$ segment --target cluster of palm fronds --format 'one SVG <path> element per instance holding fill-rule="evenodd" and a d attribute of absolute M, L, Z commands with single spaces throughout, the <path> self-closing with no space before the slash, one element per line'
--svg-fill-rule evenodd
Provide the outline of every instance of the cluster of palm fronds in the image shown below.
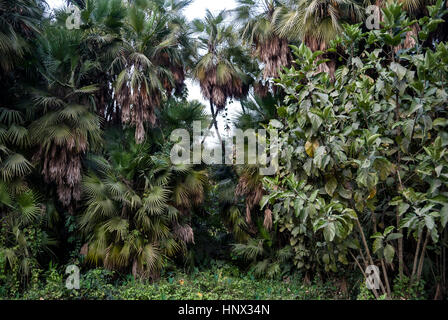
<path fill-rule="evenodd" d="M 32 269 L 38 265 L 38 257 L 51 252 L 49 246 L 54 245 L 55 241 L 41 228 L 50 222 L 53 211 L 42 203 L 42 197 L 27 180 L 27 176 L 32 172 L 33 165 L 21 151 L 30 146 L 28 130 L 25 126 L 28 119 L 22 111 L 1 108 L 0 113 L 0 243 L 0 257 L 6 265 L 2 267 L 9 268 L 14 271 L 14 276 L 24 279 L 29 279 Z"/>
<path fill-rule="evenodd" d="M 107 268 L 126 271 L 131 269 L 134 276 L 156 278 L 167 259 L 182 251 L 185 251 L 186 243 L 194 243 L 194 234 L 189 222 L 191 209 L 203 201 L 207 180 L 206 172 L 184 165 L 172 165 L 167 155 L 160 154 L 150 155 L 149 145 L 131 146 L 126 150 L 111 150 L 111 162 L 101 157 L 91 158 L 91 169 L 83 181 L 83 191 L 86 209 L 80 220 L 81 230 L 85 233 L 87 242 L 84 247 L 88 262 L 103 265 Z"/>
<path fill-rule="evenodd" d="M 283 67 L 287 67 L 291 62 L 292 58 L 287 37 L 283 36 L 276 32 L 274 22 L 273 24 L 274 15 L 278 9 L 278 2 L 270 0 L 257 1 L 255 0 L 239 0 L 239 5 L 236 10 L 236 18 L 242 29 L 242 37 L 244 41 L 253 47 L 254 54 L 264 63 L 263 76 L 265 79 L 278 77 L 279 72 Z"/>
<path fill-rule="evenodd" d="M 192 210 L 204 200 L 207 181 L 206 172 L 189 166 L 172 166 L 169 161 L 169 128 L 190 127 L 195 120 L 207 120 L 202 104 L 185 102 L 184 80 L 193 52 L 191 38 L 184 31 L 187 23 L 180 12 L 189 1 L 142 1 L 132 4 L 119 0 L 83 1 L 77 4 L 82 11 L 82 28 L 70 30 L 65 27 L 67 13 L 63 9 L 48 18 L 44 15 L 45 1 L 0 1 L 0 49 L 3 56 L 1 77 L 5 84 L 1 91 L 5 97 L 0 106 L 0 164 L 1 214 L 0 261 L 7 261 L 9 269 L 28 277 L 39 264 L 39 256 L 51 242 L 47 232 L 62 236 L 61 242 L 67 242 L 67 232 L 60 233 L 55 216 L 66 211 L 77 217 L 81 212 L 79 227 L 84 232 L 82 253 L 86 254 L 89 261 L 103 264 L 107 268 L 124 270 L 128 267 L 138 277 L 155 277 L 167 258 L 184 251 L 187 243 L 194 242 L 194 234 L 190 224 Z M 132 132 L 135 127 L 135 143 L 128 134 L 112 138 L 107 131 Z M 91 154 L 100 154 L 94 162 Z M 165 107 L 162 113 L 158 110 L 163 103 Z M 121 150 L 115 144 L 119 139 Z"/>
<path fill-rule="evenodd" d="M 121 70 L 117 77 L 116 86 L 117 99 L 121 108 L 122 123 L 130 123 L 136 127 L 135 138 L 139 143 L 143 142 L 145 135 L 144 124 L 148 123 L 154 125 L 156 120 L 155 109 L 159 107 L 163 97 L 171 94 L 175 87 L 178 94 L 182 88 L 185 77 L 182 50 L 190 50 L 190 44 L 185 39 L 182 31 L 185 27 L 185 21 L 174 19 L 161 10 L 155 10 L 150 2 L 143 2 L 142 6 L 130 6 L 128 23 L 130 27 L 126 31 L 124 44 L 121 53 L 113 62 L 114 67 Z"/>
<path fill-rule="evenodd" d="M 254 54 L 264 63 L 263 77 L 268 78 L 278 76 L 278 71 L 290 65 L 292 58 L 288 44 L 296 42 L 303 42 L 313 51 L 325 51 L 333 40 L 342 33 L 344 23 L 350 24 L 363 22 L 365 18 L 365 9 L 368 5 L 373 4 L 383 7 L 390 1 L 328 0 L 308 0 L 304 1 L 290 0 L 239 0 L 239 5 L 236 11 L 236 19 L 240 25 L 243 38 L 245 42 L 252 46 Z M 409 13 L 418 18 L 427 13 L 426 6 L 435 1 L 401 0 L 404 9 Z M 319 72 L 328 72 L 333 78 L 336 67 L 337 60 L 334 56 L 327 55 L 328 62 L 320 63 Z M 397 48 L 397 50 L 409 48 L 415 45 L 413 38 L 419 31 L 415 25 L 409 32 L 403 46 Z M 444 32 L 440 30 L 439 35 L 443 36 Z"/>

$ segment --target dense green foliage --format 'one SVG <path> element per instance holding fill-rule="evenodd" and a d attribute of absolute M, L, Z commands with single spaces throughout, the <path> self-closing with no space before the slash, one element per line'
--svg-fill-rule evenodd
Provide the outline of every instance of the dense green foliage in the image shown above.
<path fill-rule="evenodd" d="M 418 299 L 447 297 L 446 262 L 448 207 L 448 118 L 446 113 L 448 76 L 447 1 L 382 1 L 381 29 L 368 31 L 362 22 L 368 1 L 302 1 L 240 0 L 234 12 L 206 13 L 204 19 L 189 21 L 182 14 L 190 0 L 102 0 L 68 1 L 81 11 L 81 28 L 68 29 L 66 9 L 51 11 L 43 0 L 0 0 L 0 95 L 0 298 L 51 299 Z M 225 142 L 217 122 L 222 113 L 228 130 L 273 128 L 279 132 L 281 153 L 278 171 L 274 176 L 262 177 L 257 165 L 175 165 L 170 160 L 172 130 L 183 128 L 192 133 L 194 120 L 215 130 L 220 141 Z M 65 267 L 73 264 L 81 267 L 81 289 L 65 289 Z M 379 291 L 365 288 L 365 270 L 368 265 L 378 265 L 382 277 Z M 188 101 L 187 78 L 197 81 L 211 111 L 198 101 Z M 228 102 L 240 101 L 242 111 L 230 119 Z M 206 139 L 194 142 L 207 150 Z"/>
<path fill-rule="evenodd" d="M 240 275 L 238 269 L 215 268 L 205 271 L 188 274 L 178 273 L 170 273 L 155 284 L 144 282 L 136 282 L 131 279 L 117 279 L 113 272 L 99 269 L 91 270 L 81 277 L 81 286 L 80 291 L 66 290 L 63 276 L 54 269 L 49 269 L 45 284 L 41 282 L 33 286 L 24 294 L 23 298 L 38 300 L 70 299 L 77 300 L 85 299 L 94 300 L 202 300 L 261 300 L 344 299 L 350 297 L 345 293 L 339 292 L 337 283 L 325 283 L 317 282 L 312 285 L 303 285 L 296 278 L 292 278 L 285 282 L 275 280 L 259 279 L 249 276 Z"/>
<path fill-rule="evenodd" d="M 282 122 L 275 125 L 281 127 L 282 159 L 277 177 L 264 179 L 265 188 L 270 191 L 262 202 L 273 207 L 274 220 L 282 232 L 287 232 L 290 244 L 294 250 L 294 262 L 299 269 L 332 271 L 354 262 L 363 266 L 360 272 L 378 260 L 382 268 L 383 280 L 382 293 L 391 296 L 390 273 L 402 279 L 405 267 L 413 285 L 422 279 L 424 260 L 432 260 L 444 247 L 448 217 L 445 179 L 446 111 L 447 46 L 443 43 L 424 48 L 421 44 L 440 21 L 439 3 L 429 8 L 429 13 L 434 20 L 429 24 L 426 17 L 419 21 L 421 30 L 417 44 L 414 48 L 394 52 L 394 47 L 400 43 L 401 36 L 416 21 L 411 21 L 397 4 L 384 9 L 384 25 L 380 30 L 363 33 L 358 25 L 346 26 L 343 36 L 334 41 L 332 45 L 346 48 L 344 59 L 346 63 L 336 70 L 334 83 L 326 74 L 316 72 L 316 59 L 322 52 L 313 52 L 303 44 L 294 50 L 297 57 L 296 65 L 282 74 L 277 82 L 286 92 L 284 103 L 277 110 Z M 445 273 L 444 266 L 434 261 L 431 266 L 433 272 L 442 278 Z M 388 268 L 395 261 L 399 262 L 395 271 Z"/>

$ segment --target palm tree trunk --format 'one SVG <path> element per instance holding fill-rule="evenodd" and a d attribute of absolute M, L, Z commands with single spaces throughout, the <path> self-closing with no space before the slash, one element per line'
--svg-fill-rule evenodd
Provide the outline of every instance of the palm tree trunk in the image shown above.
<path fill-rule="evenodd" d="M 398 240 L 398 245 L 397 252 L 398 250 L 399 268 L 399 274 L 400 280 L 403 276 L 403 268 L 404 264 L 403 253 L 403 237 Z M 398 183 L 398 188 L 397 192 L 400 193 L 404 188 L 401 178 L 400 174 L 401 166 L 401 152 L 402 151 L 398 150 L 397 157 L 396 171 Z M 395 99 L 396 106 L 395 111 L 396 122 L 400 121 L 401 117 L 400 112 L 400 108 L 398 92 L 396 92 Z M 398 206 L 396 212 L 396 225 L 399 229 L 401 219 Z M 401 135 L 400 128 L 396 128 L 398 129 L 398 135 Z M 393 55 L 393 59 L 395 60 L 395 55 Z"/>
<path fill-rule="evenodd" d="M 224 159 L 225 157 L 225 145 L 219 132 L 219 129 L 217 123 L 218 108 L 215 112 L 215 109 L 213 103 L 210 98 L 210 105 L 212 117 L 212 121 L 209 126 L 208 129 L 209 131 L 213 125 L 214 127 L 221 145 L 221 149 L 222 153 L 221 155 Z M 206 137 L 205 135 L 202 141 L 202 145 L 205 141 Z"/>

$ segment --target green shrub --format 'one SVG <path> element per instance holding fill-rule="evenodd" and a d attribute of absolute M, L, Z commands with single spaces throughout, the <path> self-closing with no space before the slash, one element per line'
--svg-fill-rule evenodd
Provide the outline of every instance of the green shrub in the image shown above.
<path fill-rule="evenodd" d="M 411 283 L 410 279 L 405 276 L 400 279 L 399 277 L 395 278 L 394 282 L 393 291 L 393 297 L 397 299 L 406 300 L 423 300 L 427 298 L 425 294 L 424 288 L 425 284 L 424 279 L 419 282 L 415 282 Z"/>

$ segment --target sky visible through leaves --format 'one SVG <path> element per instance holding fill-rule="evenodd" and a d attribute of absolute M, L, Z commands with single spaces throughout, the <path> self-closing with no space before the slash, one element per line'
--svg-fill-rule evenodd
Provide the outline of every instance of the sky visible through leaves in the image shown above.
<path fill-rule="evenodd" d="M 225 9 L 230 11 L 236 7 L 236 2 L 233 0 L 194 0 L 190 6 L 186 8 L 184 13 L 186 18 L 191 21 L 196 18 L 204 18 L 207 9 L 208 9 L 215 14 Z M 189 92 L 189 100 L 200 100 L 206 107 L 206 109 L 209 113 L 209 107 L 208 102 L 204 100 L 201 94 L 199 84 L 189 79 L 186 82 Z M 228 104 L 229 114 L 228 116 L 230 121 L 234 117 L 236 113 L 240 111 L 241 107 L 239 102 L 237 101 Z M 66 0 L 47 0 L 47 2 L 52 9 L 60 8 L 66 5 Z M 222 113 L 218 117 L 219 129 L 222 135 L 232 134 L 225 131 L 225 120 Z M 228 122 L 231 126 L 231 121 Z M 218 141 L 216 137 L 215 141 Z"/>

